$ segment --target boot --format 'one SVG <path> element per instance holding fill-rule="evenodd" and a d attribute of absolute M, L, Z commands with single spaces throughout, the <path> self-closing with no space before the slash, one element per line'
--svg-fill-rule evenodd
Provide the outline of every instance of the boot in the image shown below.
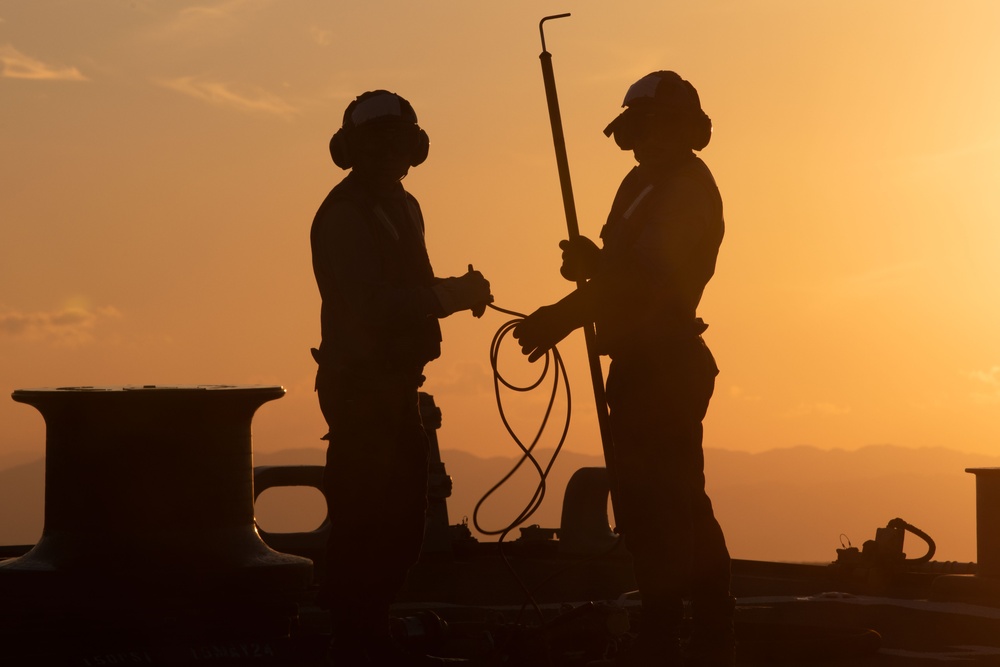
<path fill-rule="evenodd" d="M 393 640 L 390 631 L 389 605 L 365 602 L 348 605 L 337 605 L 331 609 L 332 637 L 326 653 L 326 664 L 332 667 L 409 667 L 409 657 Z M 436 663 L 430 662 L 427 667 L 436 667 Z"/>
<path fill-rule="evenodd" d="M 462 659 L 444 658 L 408 652 L 391 639 L 377 642 L 364 642 L 347 639 L 333 639 L 326 654 L 325 664 L 330 667 L 447 667 L 467 663 Z"/>
<path fill-rule="evenodd" d="M 632 644 L 615 658 L 612 667 L 682 667 L 684 663 L 682 657 L 680 642 L 678 636 L 651 638 L 647 635 L 640 634 Z"/>
<path fill-rule="evenodd" d="M 683 619 L 683 604 L 680 598 L 659 604 L 644 601 L 643 608 L 637 620 L 638 634 L 634 642 L 617 656 L 614 663 L 615 667 L 680 667 L 684 664 L 682 658 L 680 635 Z"/>
<path fill-rule="evenodd" d="M 686 653 L 686 666 L 691 667 L 733 667 L 735 663 L 736 643 L 734 621 L 736 599 L 728 596 L 723 598 L 698 600 L 692 601 L 692 625 L 691 636 Z"/>

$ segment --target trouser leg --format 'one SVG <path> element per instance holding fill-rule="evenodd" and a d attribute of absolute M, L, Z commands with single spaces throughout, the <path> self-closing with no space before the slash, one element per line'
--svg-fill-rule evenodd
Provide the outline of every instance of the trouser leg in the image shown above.
<path fill-rule="evenodd" d="M 324 483 L 331 531 L 327 547 L 326 572 L 320 594 L 322 602 L 330 607 L 336 631 L 350 637 L 388 637 L 388 608 L 405 582 L 407 572 L 419 556 L 423 536 L 426 505 L 428 441 L 420 423 L 416 387 L 378 386 L 368 391 L 332 392 L 328 395 L 321 391 L 320 402 L 331 429 Z"/>
<path fill-rule="evenodd" d="M 671 607 L 681 598 L 708 600 L 729 599 L 730 559 L 722 532 L 705 489 L 701 423 L 714 387 L 714 364 L 702 363 L 696 358 L 681 357 L 624 363 L 613 361 L 608 380 L 608 394 L 615 451 L 613 483 L 616 490 L 615 517 L 633 559 L 636 577 L 643 600 L 643 611 Z"/>

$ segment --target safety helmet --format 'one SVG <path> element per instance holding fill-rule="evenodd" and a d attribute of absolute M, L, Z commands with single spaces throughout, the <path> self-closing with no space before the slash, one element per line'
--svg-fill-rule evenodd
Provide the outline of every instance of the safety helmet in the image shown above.
<path fill-rule="evenodd" d="M 341 128 L 334 133 L 329 144 L 331 157 L 336 165 L 343 169 L 349 169 L 354 166 L 359 151 L 390 152 L 406 153 L 410 166 L 414 167 L 426 160 L 429 150 L 429 138 L 425 131 L 419 127 L 413 106 L 404 98 L 394 93 L 381 89 L 362 93 L 346 108 Z"/>
<path fill-rule="evenodd" d="M 693 150 L 701 150 L 709 143 L 712 131 L 711 119 L 702 111 L 699 95 L 693 85 L 672 71 L 657 71 L 644 76 L 629 87 L 621 106 L 626 109 L 603 130 L 606 136 L 613 136 L 617 144 L 622 150 L 632 150 L 651 125 L 655 123 L 664 123 L 674 129 L 687 147 Z"/>

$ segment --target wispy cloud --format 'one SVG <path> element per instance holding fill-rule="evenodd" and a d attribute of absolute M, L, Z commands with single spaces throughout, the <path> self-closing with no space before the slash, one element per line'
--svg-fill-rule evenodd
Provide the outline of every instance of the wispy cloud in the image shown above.
<path fill-rule="evenodd" d="M 946 151 L 931 153 L 926 153 L 912 157 L 908 156 L 893 158 L 891 164 L 902 171 L 911 171 L 917 176 L 928 178 L 938 177 L 943 172 L 951 173 L 957 168 L 967 168 L 968 164 L 977 165 L 982 164 L 984 160 L 988 160 L 990 164 L 995 164 L 994 158 L 1000 151 L 1000 132 L 993 131 L 993 134 L 985 136 L 977 135 L 965 143 L 955 145 Z"/>
<path fill-rule="evenodd" d="M 796 406 L 785 414 L 786 417 L 800 417 L 813 415 L 832 416 L 840 416 L 850 414 L 852 410 L 849 406 L 838 405 L 830 402 L 819 401 L 814 403 L 801 403 Z"/>
<path fill-rule="evenodd" d="M 333 31 L 328 30 L 313 26 L 308 29 L 308 32 L 311 38 L 317 45 L 324 46 L 328 46 L 333 43 Z"/>
<path fill-rule="evenodd" d="M 81 344 L 93 341 L 93 331 L 100 320 L 122 317 L 118 310 L 111 306 L 94 309 L 72 307 L 50 312 L 22 312 L 16 311 L 0 312 L 0 337 L 6 337 L 33 340 L 47 340 L 62 344 Z"/>
<path fill-rule="evenodd" d="M 981 404 L 991 404 L 1000 403 L 1000 366 L 993 366 L 987 370 L 977 370 L 967 373 L 968 378 L 980 384 L 980 389 L 971 393 L 971 395 L 974 401 Z"/>
<path fill-rule="evenodd" d="M 279 97 L 263 91 L 256 90 L 249 94 L 237 93 L 230 85 L 225 83 L 200 80 L 196 77 L 187 76 L 166 80 L 157 80 L 157 84 L 174 91 L 217 106 L 233 108 L 246 112 L 259 113 L 287 118 L 293 117 L 297 113 L 297 109 Z"/>
<path fill-rule="evenodd" d="M 62 66 L 46 63 L 23 53 L 10 44 L 0 46 L 0 78 L 20 79 L 42 81 L 87 81 L 88 79 L 75 67 Z"/>
<path fill-rule="evenodd" d="M 741 401 L 760 401 L 761 397 L 760 395 L 749 393 L 742 387 L 733 384 L 729 389 L 729 394 L 733 399 Z"/>
<path fill-rule="evenodd" d="M 247 10 L 259 8 L 272 4 L 274 0 L 222 0 L 218 2 L 208 2 L 202 5 L 184 8 L 179 13 L 184 16 L 193 16 L 207 18 L 227 18 Z"/>
<path fill-rule="evenodd" d="M 926 263 L 917 261 L 908 261 L 874 268 L 869 270 L 855 273 L 837 275 L 818 283 L 803 281 L 786 285 L 787 290 L 797 293 L 805 293 L 815 297 L 822 295 L 839 300 L 853 300 L 894 293 L 912 288 L 914 282 L 920 279 L 926 270 Z"/>
<path fill-rule="evenodd" d="M 180 9 L 173 21 L 165 26 L 165 30 L 169 33 L 187 33 L 207 29 L 218 30 L 240 15 L 252 10 L 260 9 L 271 4 L 272 0 L 223 0 L 219 2 L 207 2 L 203 4 Z"/>
<path fill-rule="evenodd" d="M 915 261 L 908 261 L 874 268 L 868 271 L 846 276 L 842 280 L 838 285 L 840 291 L 847 295 L 869 294 L 874 291 L 882 292 L 891 291 L 912 284 L 913 279 L 923 267 L 923 263 Z"/>

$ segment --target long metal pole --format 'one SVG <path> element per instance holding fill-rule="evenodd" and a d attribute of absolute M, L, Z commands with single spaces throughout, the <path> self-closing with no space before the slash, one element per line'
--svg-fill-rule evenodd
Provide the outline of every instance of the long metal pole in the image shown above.
<path fill-rule="evenodd" d="M 577 238 L 580 234 L 570 176 L 568 159 L 557 95 L 551 54 L 546 50 L 543 26 L 546 21 L 571 16 L 568 13 L 544 17 L 539 24 L 542 48 L 540 56 L 545 91 L 554 145 L 565 213 L 570 240 Z M 596 335 L 593 323 L 588 323 L 583 327 L 597 410 L 597 416 L 605 461 L 609 474 L 610 492 L 613 506 L 615 506 L 616 495 L 614 467 L 615 459 L 603 374 L 596 346 Z M 580 288 L 587 281 L 579 279 L 577 284 Z"/>

